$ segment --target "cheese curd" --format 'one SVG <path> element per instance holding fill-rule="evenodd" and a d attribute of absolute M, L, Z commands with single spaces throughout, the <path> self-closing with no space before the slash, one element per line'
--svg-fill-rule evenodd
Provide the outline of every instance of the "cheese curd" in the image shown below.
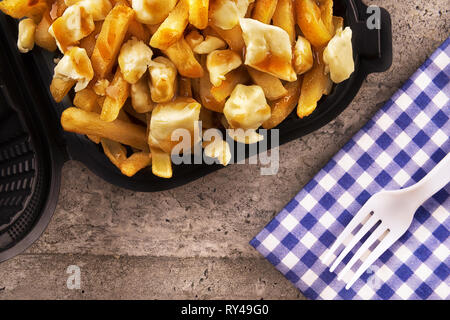
<path fill-rule="evenodd" d="M 35 37 L 36 25 L 34 21 L 30 18 L 27 18 L 20 21 L 18 27 L 18 38 L 17 45 L 20 52 L 25 53 L 26 53 L 33 49 L 35 41 Z"/>
<path fill-rule="evenodd" d="M 179 140 L 173 141 L 172 134 L 178 129 L 185 130 L 184 132 L 190 134 L 190 145 L 192 145 L 194 140 L 195 130 L 200 113 L 201 105 L 192 98 L 177 98 L 175 101 L 157 105 L 153 111 L 150 123 L 149 142 L 149 146 L 159 148 L 167 153 L 171 153 L 173 148 L 180 143 Z"/>
<path fill-rule="evenodd" d="M 235 129 L 239 128 L 246 129 L 257 129 L 267 120 L 271 117 L 271 109 L 267 102 L 263 91 L 261 87 L 255 85 L 247 86 L 240 84 L 238 84 L 233 91 L 226 103 L 223 112 L 231 128 Z"/>
<path fill-rule="evenodd" d="M 193 51 L 198 54 L 208 54 L 216 50 L 225 48 L 226 47 L 226 43 L 221 39 L 217 37 L 211 36 L 206 36 L 205 40 L 200 43 L 194 47 Z"/>
<path fill-rule="evenodd" d="M 153 25 L 158 24 L 164 21 L 168 16 L 171 11 L 175 6 L 178 0 L 132 0 L 132 7 L 136 14 L 136 19 L 141 23 Z"/>
<path fill-rule="evenodd" d="M 212 10 L 211 19 L 212 23 L 219 28 L 226 30 L 229 30 L 235 27 L 239 22 L 239 11 L 236 3 L 232 0 L 218 0 L 211 4 L 211 12 Z"/>
<path fill-rule="evenodd" d="M 89 13 L 92 15 L 94 21 L 100 21 L 104 20 L 109 12 L 112 8 L 112 3 L 108 0 L 65 0 L 66 6 L 70 6 L 75 5 L 82 7 Z"/>
<path fill-rule="evenodd" d="M 57 45 L 61 52 L 64 53 L 72 47 L 77 45 L 79 41 L 90 34 L 95 28 L 93 17 L 83 6 L 74 5 L 67 8 L 62 16 L 56 19 L 50 27 L 48 31 L 55 39 Z"/>
<path fill-rule="evenodd" d="M 54 70 L 54 78 L 58 78 L 64 80 L 73 80 L 77 82 L 75 88 L 75 92 L 81 91 L 86 88 L 94 76 L 94 72 L 92 67 L 91 62 L 86 52 L 83 48 L 74 47 L 69 50 L 66 53 L 56 66 Z"/>
<path fill-rule="evenodd" d="M 244 18 L 247 12 L 249 5 L 255 1 L 253 0 L 217 0 L 211 4 L 211 21 L 215 26 L 224 30 L 228 30 L 232 29 L 239 24 L 239 19 Z"/>
<path fill-rule="evenodd" d="M 231 50 L 216 50 L 208 54 L 206 64 L 208 70 L 210 74 L 210 80 L 212 84 L 216 87 L 220 86 L 225 79 L 226 81 L 226 74 L 233 70 L 238 68 L 242 63 L 241 57 L 235 52 Z"/>
<path fill-rule="evenodd" d="M 313 64 L 313 55 L 311 45 L 307 39 L 299 35 L 296 44 L 294 48 L 294 69 L 297 74 L 304 74 L 312 68 Z"/>
<path fill-rule="evenodd" d="M 230 147 L 228 143 L 222 139 L 214 138 L 213 141 L 204 143 L 204 154 L 209 157 L 218 159 L 219 163 L 220 163 L 225 166 L 228 165 L 231 160 L 231 152 Z M 220 134 L 220 130 L 218 134 L 219 135 Z"/>
<path fill-rule="evenodd" d="M 153 55 L 151 48 L 142 41 L 134 37 L 126 42 L 122 47 L 119 54 L 118 61 L 120 68 L 124 78 L 128 83 L 133 84 L 137 82 L 147 70 L 148 66 L 151 64 L 151 60 Z"/>
<path fill-rule="evenodd" d="M 174 64 L 168 59 L 161 56 L 154 59 L 150 65 L 149 70 L 150 76 L 149 83 L 152 100 L 157 103 L 161 103 L 170 101 L 175 95 L 176 84 L 177 70 Z"/>
<path fill-rule="evenodd" d="M 251 4 L 255 2 L 255 0 L 234 0 L 236 3 L 238 10 L 240 18 L 244 18 L 246 16 L 248 9 L 250 5 Z"/>
<path fill-rule="evenodd" d="M 348 79 L 354 71 L 355 67 L 353 58 L 352 37 L 352 31 L 348 26 L 343 30 L 338 30 L 335 36 L 331 39 L 323 53 L 323 60 L 326 65 L 326 71 L 329 71 L 331 79 L 335 83 L 339 83 Z"/>
<path fill-rule="evenodd" d="M 271 74 L 283 80 L 290 81 L 296 81 L 297 77 L 292 65 L 292 46 L 287 32 L 279 27 L 268 25 L 253 19 L 243 18 L 239 20 L 242 29 L 244 41 L 246 45 L 246 51 L 245 64 L 251 66 L 257 70 Z"/>

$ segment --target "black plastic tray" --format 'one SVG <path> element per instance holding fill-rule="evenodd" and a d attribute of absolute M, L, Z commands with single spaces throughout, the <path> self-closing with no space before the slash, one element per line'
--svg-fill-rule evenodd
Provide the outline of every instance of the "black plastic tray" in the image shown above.
<path fill-rule="evenodd" d="M 61 128 L 59 120 L 62 111 L 71 105 L 69 98 L 58 104 L 53 101 L 49 91 L 54 65 L 53 61 L 54 55 L 38 48 L 27 54 L 20 54 L 16 48 L 17 32 L 17 22 L 10 18 L 0 14 L 0 188 L 0 262 L 19 254 L 35 241 L 42 233 L 50 220 L 58 199 L 61 169 L 65 161 L 74 160 L 82 162 L 94 173 L 110 183 L 131 190 L 148 192 L 165 190 L 182 185 L 204 176 L 223 167 L 218 165 L 184 165 L 174 166 L 173 179 L 162 179 L 154 176 L 150 170 L 143 170 L 131 179 L 123 175 L 112 165 L 99 147 L 83 136 L 65 132 Z M 279 126 L 280 132 L 280 144 L 294 140 L 320 128 L 336 118 L 349 104 L 354 98 L 368 74 L 386 71 L 392 63 L 392 43 L 391 22 L 389 13 L 381 7 L 381 28 L 372 30 L 366 28 L 367 6 L 360 0 L 335 0 L 335 15 L 344 16 L 345 24 L 352 28 L 355 60 L 355 71 L 351 78 L 335 87 L 332 94 L 322 99 L 317 109 L 311 116 L 304 119 L 298 119 L 295 112 Z M 247 148 L 247 156 L 252 156 L 251 151 Z"/>

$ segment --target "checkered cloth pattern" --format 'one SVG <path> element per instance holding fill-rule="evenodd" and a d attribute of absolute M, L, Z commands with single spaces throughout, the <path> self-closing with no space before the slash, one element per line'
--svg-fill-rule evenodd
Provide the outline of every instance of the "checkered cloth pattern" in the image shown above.
<path fill-rule="evenodd" d="M 450 37 L 365 126 L 304 188 L 250 243 L 307 297 L 313 299 L 450 299 L 449 274 L 450 183 L 420 207 L 408 232 L 378 259 L 349 290 L 345 290 L 345 282 L 337 280 L 337 274 L 350 259 L 352 254 L 346 257 L 334 273 L 330 273 L 328 267 L 321 262 L 325 254 L 348 223 L 370 197 L 381 190 L 393 190 L 410 186 L 421 180 L 450 150 L 450 82 Z M 360 260 L 344 280 L 348 281 L 360 265 Z M 358 246 L 351 251 L 356 252 Z"/>

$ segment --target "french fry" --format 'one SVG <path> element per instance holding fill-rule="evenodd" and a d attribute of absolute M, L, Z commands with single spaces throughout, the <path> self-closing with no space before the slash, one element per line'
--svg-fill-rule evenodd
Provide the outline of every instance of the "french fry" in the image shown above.
<path fill-rule="evenodd" d="M 135 19 L 132 19 L 129 25 L 128 30 L 130 37 L 133 36 L 140 40 L 141 40 L 147 44 L 148 43 L 149 43 L 151 37 L 151 33 L 149 29 L 148 29 L 142 24 Z"/>
<path fill-rule="evenodd" d="M 113 121 L 118 118 L 119 113 L 126 101 L 130 94 L 130 84 L 124 79 L 119 67 L 118 67 L 111 85 L 106 89 L 106 98 L 103 104 L 101 116 L 101 120 L 109 122 Z"/>
<path fill-rule="evenodd" d="M 275 101 L 268 102 L 271 108 L 271 118 L 263 123 L 263 129 L 272 129 L 276 127 L 286 119 L 292 112 L 295 108 L 299 100 L 301 85 L 302 80 L 300 79 L 294 82 L 290 82 L 286 84 L 287 94 L 283 97 Z"/>
<path fill-rule="evenodd" d="M 220 102 L 215 99 L 211 92 L 213 86 L 210 80 L 209 73 L 205 72 L 204 76 L 199 80 L 199 89 L 198 87 L 199 94 L 203 107 L 212 111 L 216 112 L 223 113 L 223 109 L 225 104 L 225 101 Z M 206 65 L 206 56 L 202 56 L 202 65 Z"/>
<path fill-rule="evenodd" d="M 101 30 L 98 36 L 94 50 L 91 59 L 93 68 L 97 77 L 101 78 L 105 78 L 107 74 L 111 71 L 117 59 L 116 59 L 127 32 L 129 25 L 134 17 L 134 11 L 127 6 L 119 4 L 114 7 L 109 13 L 104 22 Z"/>
<path fill-rule="evenodd" d="M 243 50 L 245 46 L 245 44 L 244 40 L 242 36 L 242 30 L 240 26 L 241 25 L 238 25 L 233 28 L 229 30 L 224 30 L 215 26 L 211 24 L 210 27 L 229 45 L 230 49 L 237 52 L 241 54 L 243 54 Z"/>
<path fill-rule="evenodd" d="M 198 61 L 197 61 L 191 48 L 183 37 L 167 49 L 162 51 L 175 65 L 180 75 L 190 78 L 199 78 L 203 76 L 204 72 L 202 67 Z"/>
<path fill-rule="evenodd" d="M 263 90 L 265 95 L 268 100 L 276 100 L 281 98 L 287 94 L 288 92 L 280 80 L 276 77 L 267 73 L 262 72 L 252 68 L 248 66 L 247 70 L 255 84 L 259 85 Z"/>
<path fill-rule="evenodd" d="M 217 100 L 217 106 L 222 105 L 225 101 L 231 94 L 237 84 L 246 84 L 250 80 L 248 72 L 245 68 L 241 67 L 241 68 L 236 69 L 227 74 L 226 80 L 224 80 L 220 86 L 216 87 L 213 86 L 210 90 L 211 95 L 216 102 Z M 217 109 L 220 110 L 222 109 Z"/>
<path fill-rule="evenodd" d="M 333 0 L 319 0 L 319 5 L 321 13 L 322 20 L 329 32 L 334 35 L 335 31 L 333 21 Z"/>
<path fill-rule="evenodd" d="M 165 152 L 158 148 L 151 147 L 151 149 L 150 147 L 152 158 L 151 156 L 152 164 L 152 173 L 157 176 L 161 178 L 167 178 L 165 179 L 171 178 L 173 174 L 172 169 L 171 157 L 169 153 L 165 153 Z"/>
<path fill-rule="evenodd" d="M 205 29 L 208 25 L 208 16 L 209 4 L 209 0 L 189 0 L 189 22 L 197 28 L 200 29 Z"/>
<path fill-rule="evenodd" d="M 150 112 L 146 113 L 138 113 L 129 103 L 125 103 L 125 104 L 119 116 L 123 113 L 128 117 L 128 122 L 132 122 L 130 118 L 129 117 L 130 116 L 139 122 L 140 122 L 145 125 L 147 124 L 147 114 L 151 114 Z"/>
<path fill-rule="evenodd" d="M 322 58 L 316 58 L 314 62 L 313 68 L 304 75 L 297 111 L 298 116 L 302 118 L 306 117 L 312 114 L 316 108 L 318 102 L 324 94 L 329 94 L 331 90 L 333 84 L 328 74 L 325 74 L 325 65 L 321 59 Z M 318 56 L 321 57 L 323 50 L 318 51 Z"/>
<path fill-rule="evenodd" d="M 87 135 L 95 135 L 122 143 L 141 150 L 148 150 L 147 138 L 146 133 L 146 128 L 142 126 L 120 120 L 116 120 L 112 122 L 108 122 L 101 120 L 99 114 L 82 110 L 77 108 L 71 107 L 64 111 L 61 117 L 61 124 L 66 131 Z"/>
<path fill-rule="evenodd" d="M 74 80 L 57 78 L 53 78 L 53 79 L 50 86 L 50 91 L 53 97 L 56 102 L 60 103 L 76 83 L 76 81 Z"/>
<path fill-rule="evenodd" d="M 49 28 L 53 21 L 50 16 L 50 12 L 48 8 L 43 14 L 42 18 L 38 25 L 37 26 L 35 34 L 35 44 L 47 50 L 52 52 L 56 50 L 57 48 L 55 39 L 51 35 L 48 31 Z"/>
<path fill-rule="evenodd" d="M 127 151 L 125 147 L 121 144 L 118 142 L 109 139 L 103 138 L 101 138 L 101 144 L 105 154 L 114 165 L 120 170 L 121 168 L 122 163 L 126 160 L 127 160 Z"/>
<path fill-rule="evenodd" d="M 10 16 L 17 19 L 20 19 L 24 17 L 32 18 L 37 24 L 41 18 L 43 13 L 48 9 L 48 5 L 46 0 L 4 0 L 0 2 L 0 11 L 1 11 Z"/>
<path fill-rule="evenodd" d="M 192 80 L 189 78 L 183 77 L 179 77 L 178 84 L 178 95 L 182 97 L 188 97 L 192 98 L 193 97 L 192 86 Z"/>
<path fill-rule="evenodd" d="M 180 0 L 174 9 L 170 13 L 166 19 L 160 26 L 156 32 L 152 37 L 150 41 L 151 46 L 162 50 L 166 50 L 173 45 L 178 42 L 183 35 L 183 33 L 188 23 L 189 13 L 189 9 L 188 0 Z"/>
<path fill-rule="evenodd" d="M 90 112 L 94 112 L 95 108 L 98 106 L 97 102 L 98 96 L 95 92 L 91 87 L 88 87 L 76 93 L 73 102 L 75 106 L 86 111 Z"/>
<path fill-rule="evenodd" d="M 131 103 L 134 110 L 138 113 L 142 113 L 151 112 L 155 105 L 151 98 L 151 94 L 148 82 L 148 79 L 146 73 L 136 84 L 132 84 L 130 92 L 131 98 Z"/>
<path fill-rule="evenodd" d="M 296 39 L 295 21 L 294 10 L 294 0 L 278 0 L 277 6 L 272 19 L 273 25 L 281 28 L 285 30 L 289 35 L 292 44 Z"/>
<path fill-rule="evenodd" d="M 104 21 L 96 21 L 98 22 L 94 22 L 95 26 L 94 31 L 80 41 L 80 47 L 85 49 L 88 56 L 91 57 L 95 48 L 97 38 L 102 28 L 103 22 Z"/>
<path fill-rule="evenodd" d="M 125 175 L 129 177 L 130 177 L 134 176 L 137 172 L 143 169 L 151 164 L 152 160 L 151 154 L 146 152 L 137 152 L 133 154 L 128 158 L 121 163 L 120 168 L 121 172 Z"/>
<path fill-rule="evenodd" d="M 278 0 L 256 0 L 256 1 L 252 14 L 252 18 L 260 21 L 269 25 L 271 21 L 276 9 Z"/>
<path fill-rule="evenodd" d="M 65 0 L 55 0 L 52 4 L 51 6 L 50 15 L 53 21 L 54 20 L 55 20 L 63 15 L 64 12 L 67 8 L 67 4 L 66 6 Z"/>
<path fill-rule="evenodd" d="M 334 16 L 333 17 L 333 22 L 334 30 L 335 32 L 340 29 L 344 29 L 344 19 L 342 17 Z"/>
<path fill-rule="evenodd" d="M 306 38 L 314 47 L 319 48 L 324 46 L 330 41 L 334 34 L 331 32 L 322 18 L 322 13 L 320 9 L 315 0 L 301 0 L 295 2 L 295 8 L 296 12 L 297 22 L 301 30 Z"/>

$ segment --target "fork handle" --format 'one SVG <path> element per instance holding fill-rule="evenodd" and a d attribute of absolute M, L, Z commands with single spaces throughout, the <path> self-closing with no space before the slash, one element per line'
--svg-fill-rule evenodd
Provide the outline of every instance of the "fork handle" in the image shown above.
<path fill-rule="evenodd" d="M 404 190 L 405 191 L 407 190 L 413 193 L 414 195 L 413 199 L 415 199 L 417 207 L 418 208 L 427 200 L 436 193 L 446 186 L 450 181 L 450 154 L 447 154 L 423 179 L 416 184 Z"/>

